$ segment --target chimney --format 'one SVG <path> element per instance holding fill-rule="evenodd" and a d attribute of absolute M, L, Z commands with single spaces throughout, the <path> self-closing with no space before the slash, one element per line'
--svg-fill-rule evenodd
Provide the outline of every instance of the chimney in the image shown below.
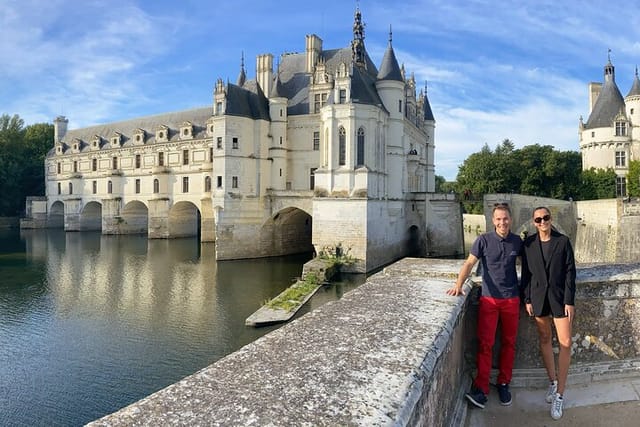
<path fill-rule="evenodd" d="M 63 139 L 67 132 L 68 119 L 64 116 L 58 116 L 54 121 L 54 141 L 55 143 L 59 142 Z"/>
<path fill-rule="evenodd" d="M 273 77 L 273 54 L 263 54 L 257 56 L 257 81 L 266 97 L 271 93 L 271 88 Z"/>
<path fill-rule="evenodd" d="M 317 63 L 319 58 L 322 51 L 322 40 L 316 34 L 306 35 L 306 73 L 312 73 Z"/>

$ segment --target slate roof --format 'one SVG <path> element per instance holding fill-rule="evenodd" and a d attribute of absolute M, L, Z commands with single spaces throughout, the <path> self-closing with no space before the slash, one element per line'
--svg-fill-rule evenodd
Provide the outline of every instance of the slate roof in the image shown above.
<path fill-rule="evenodd" d="M 309 114 L 309 96 L 308 91 L 311 75 L 306 72 L 306 54 L 302 53 L 283 54 L 280 58 L 279 68 L 276 78 L 277 91 L 278 95 L 289 99 L 288 108 L 288 115 L 294 115 Z M 351 97 L 353 102 L 360 103 L 378 105 L 382 106 L 382 102 L 375 87 L 376 77 L 379 71 L 365 50 L 365 67 L 354 66 L 351 88 Z M 351 47 L 321 51 L 321 55 L 328 73 L 335 74 L 340 64 L 344 63 L 351 67 L 352 61 L 352 54 Z"/>
<path fill-rule="evenodd" d="M 638 76 L 638 72 L 636 68 L 636 70 L 634 80 L 631 88 L 629 92 L 626 96 L 627 97 L 636 96 L 640 96 L 640 80 Z"/>
<path fill-rule="evenodd" d="M 245 82 L 242 87 L 228 83 L 226 89 L 227 92 L 225 114 L 233 116 L 247 117 L 256 120 L 260 119 L 270 121 L 269 108 L 269 103 L 262 90 L 255 80 L 250 80 Z"/>
<path fill-rule="evenodd" d="M 124 121 L 103 124 L 76 129 L 68 130 L 62 139 L 65 143 L 69 144 L 76 138 L 88 144 L 92 141 L 95 135 L 101 136 L 104 142 L 108 142 L 109 138 L 117 132 L 122 135 L 122 146 L 133 145 L 133 135 L 139 129 L 143 129 L 146 135 L 145 144 L 155 143 L 155 133 L 157 128 L 162 125 L 166 125 L 169 129 L 169 142 L 180 140 L 180 128 L 186 122 L 190 122 L 193 126 L 193 139 L 204 138 L 206 133 L 206 122 L 213 114 L 212 106 L 136 118 Z"/>
<path fill-rule="evenodd" d="M 381 80 L 393 80 L 397 81 L 404 82 L 404 80 L 393 49 L 392 45 L 390 40 L 385 51 L 377 78 Z"/>
<path fill-rule="evenodd" d="M 588 119 L 584 127 L 588 129 L 612 126 L 614 120 L 618 113 L 625 111 L 625 102 L 615 82 L 614 73 L 608 78 L 606 78 L 599 95 Z"/>

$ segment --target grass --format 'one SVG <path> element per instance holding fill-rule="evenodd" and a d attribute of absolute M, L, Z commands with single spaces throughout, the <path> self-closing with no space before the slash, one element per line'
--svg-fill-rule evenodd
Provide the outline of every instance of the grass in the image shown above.
<path fill-rule="evenodd" d="M 267 302 L 265 305 L 270 308 L 284 310 L 288 312 L 299 306 L 306 297 L 317 288 L 320 282 L 318 276 L 314 273 L 309 273 L 303 279 L 298 281 L 282 293 L 275 298 Z"/>

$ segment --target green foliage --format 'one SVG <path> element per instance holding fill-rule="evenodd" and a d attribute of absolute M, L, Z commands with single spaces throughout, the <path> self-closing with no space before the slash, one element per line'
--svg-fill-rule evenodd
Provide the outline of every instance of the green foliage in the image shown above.
<path fill-rule="evenodd" d="M 278 309 L 288 311 L 292 310 L 301 304 L 304 299 L 320 285 L 320 280 L 316 273 L 310 272 L 301 280 L 297 281 L 297 282 L 275 298 L 267 302 L 266 306 L 273 309 Z"/>
<path fill-rule="evenodd" d="M 627 194 L 632 197 L 640 197 L 640 161 L 634 160 L 629 162 L 629 170 L 627 176 Z"/>
<path fill-rule="evenodd" d="M 479 152 L 470 155 L 459 168 L 459 172 L 454 187 L 467 213 L 483 213 L 482 199 L 485 194 L 496 193 L 515 193 L 568 200 L 568 199 L 581 200 L 615 197 L 615 175 L 610 171 L 582 171 L 581 153 L 574 151 L 558 151 L 549 145 L 533 144 L 516 150 L 510 140 L 506 139 L 493 150 L 486 143 Z"/>
<path fill-rule="evenodd" d="M 355 258 L 350 254 L 351 248 L 343 249 L 342 243 L 338 243 L 335 247 L 327 246 L 323 247 L 320 251 L 318 255 L 319 258 L 327 261 L 327 268 L 338 266 L 346 264 L 351 264 L 355 262 Z"/>
<path fill-rule="evenodd" d="M 580 196 L 581 200 L 616 198 L 616 173 L 612 168 L 600 169 L 591 168 L 591 169 L 582 172 L 581 176 L 582 178 Z"/>
<path fill-rule="evenodd" d="M 11 116 L 5 114 L 0 117 L 0 195 L 0 216 L 11 216 L 18 215 L 24 208 L 26 196 L 36 196 L 45 194 L 44 158 L 53 145 L 54 132 L 52 124 L 36 124 L 24 127 L 24 121 L 17 115 Z"/>

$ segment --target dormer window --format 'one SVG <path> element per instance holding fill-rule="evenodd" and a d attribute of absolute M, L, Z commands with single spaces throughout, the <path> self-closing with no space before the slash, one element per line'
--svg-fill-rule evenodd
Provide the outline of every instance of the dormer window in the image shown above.
<path fill-rule="evenodd" d="M 121 143 L 122 139 L 122 134 L 121 134 L 118 132 L 116 132 L 111 138 L 111 146 L 114 147 L 119 147 Z"/>
<path fill-rule="evenodd" d="M 74 138 L 72 144 L 72 151 L 76 153 L 77 153 L 81 150 L 82 144 L 82 140 L 81 140 L 78 138 Z"/>
<path fill-rule="evenodd" d="M 616 121 L 615 124 L 615 136 L 626 136 L 627 132 L 626 131 L 626 122 L 624 121 Z"/>
<path fill-rule="evenodd" d="M 214 119 L 213 118 L 209 118 L 207 121 L 207 132 L 208 136 L 213 136 L 215 129 Z"/>
<path fill-rule="evenodd" d="M 96 150 L 100 149 L 102 141 L 102 138 L 98 135 L 94 135 L 94 136 L 91 143 L 91 148 L 92 150 Z"/>
<path fill-rule="evenodd" d="M 141 145 L 145 143 L 145 138 L 146 134 L 144 130 L 142 129 L 137 129 L 134 131 L 133 138 L 134 144 L 139 145 Z"/>
<path fill-rule="evenodd" d="M 181 127 L 180 134 L 181 139 L 191 139 L 193 136 L 193 125 L 189 122 L 184 122 Z"/>
<path fill-rule="evenodd" d="M 169 129 L 167 126 L 164 125 L 160 126 L 156 129 L 156 141 L 159 142 L 167 142 L 169 138 Z"/>

